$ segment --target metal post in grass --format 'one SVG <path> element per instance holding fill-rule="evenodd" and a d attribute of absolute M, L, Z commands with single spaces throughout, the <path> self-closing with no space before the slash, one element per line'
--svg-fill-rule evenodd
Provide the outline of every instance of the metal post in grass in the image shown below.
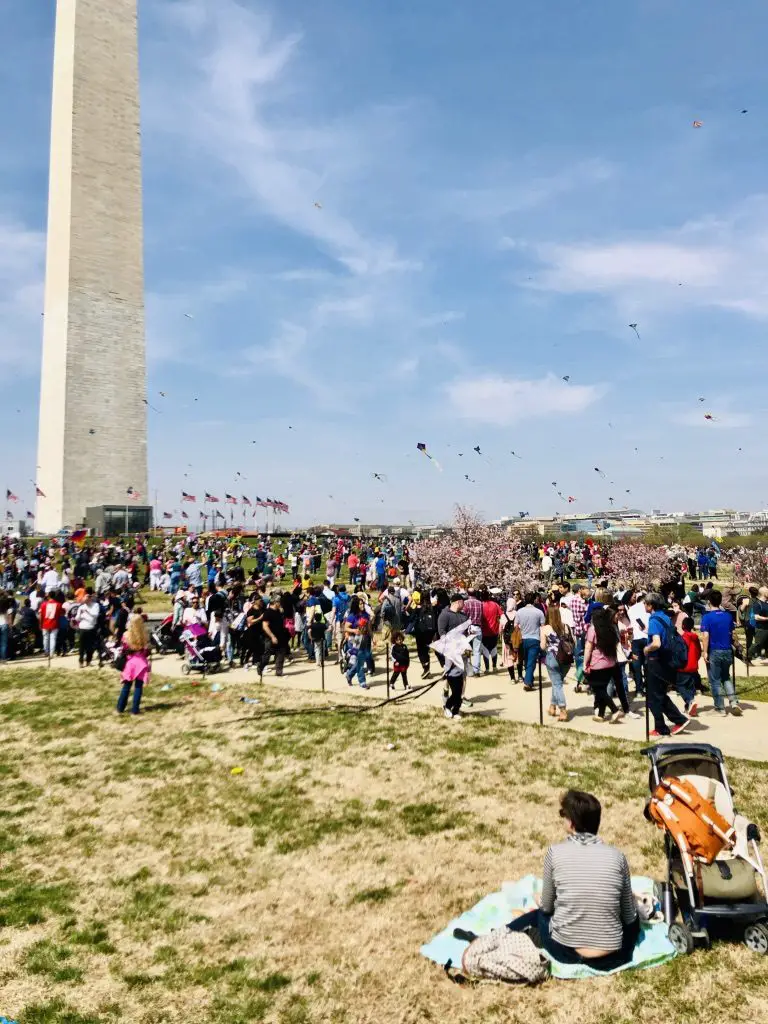
<path fill-rule="evenodd" d="M 645 678 L 645 734 L 646 742 L 649 742 L 650 736 L 650 722 L 649 699 L 649 686 L 648 675 L 646 671 Z"/>
<path fill-rule="evenodd" d="M 390 646 L 387 641 L 386 648 L 386 687 L 387 701 L 390 697 Z"/>
<path fill-rule="evenodd" d="M 539 724 L 543 725 L 544 718 L 543 707 L 543 685 L 541 659 L 539 657 L 538 664 L 538 680 L 539 702 Z"/>
<path fill-rule="evenodd" d="M 734 696 L 734 700 L 737 700 L 736 679 L 736 660 L 735 649 L 732 645 L 732 661 L 731 670 Z"/>
<path fill-rule="evenodd" d="M 324 693 L 325 690 L 325 646 L 324 641 L 321 645 L 321 688 Z"/>

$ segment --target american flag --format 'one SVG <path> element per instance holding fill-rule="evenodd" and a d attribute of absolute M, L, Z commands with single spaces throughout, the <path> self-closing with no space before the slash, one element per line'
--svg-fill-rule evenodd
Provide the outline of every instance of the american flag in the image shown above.
<path fill-rule="evenodd" d="M 18 502 L 18 497 L 9 489 L 7 489 L 6 494 L 6 500 L 12 502 Z"/>
<path fill-rule="evenodd" d="M 181 517 L 184 519 L 189 519 L 189 515 L 184 511 L 181 512 Z"/>
<path fill-rule="evenodd" d="M 206 513 L 201 510 L 199 514 L 200 518 L 206 519 Z"/>
<path fill-rule="evenodd" d="M 33 512 L 27 510 L 26 514 L 26 518 L 29 519 L 33 520 L 35 517 Z"/>
<path fill-rule="evenodd" d="M 163 518 L 166 519 L 171 519 L 172 517 L 172 513 L 166 512 L 163 513 Z"/>
<path fill-rule="evenodd" d="M 227 504 L 236 505 L 237 503 L 237 498 L 229 493 L 225 493 L 225 499 Z"/>
<path fill-rule="evenodd" d="M 256 506 L 265 508 L 268 507 L 266 501 L 257 496 L 256 499 L 256 503 L 255 501 Z"/>
<path fill-rule="evenodd" d="M 182 496 L 181 498 L 182 502 L 192 502 L 192 503 L 196 502 L 196 497 L 186 492 L 182 491 Z"/>
<path fill-rule="evenodd" d="M 270 508 L 274 509 L 275 507 L 275 501 L 272 499 L 266 499 L 264 504 L 266 508 Z"/>
<path fill-rule="evenodd" d="M 247 497 L 246 496 L 242 496 L 242 504 L 245 506 L 251 506 L 252 504 L 251 500 Z"/>
<path fill-rule="evenodd" d="M 10 510 L 6 510 L 6 519 L 11 520 L 13 520 L 13 514 Z"/>
<path fill-rule="evenodd" d="M 210 494 L 207 492 L 205 492 L 205 502 L 219 503 L 219 498 Z"/>
<path fill-rule="evenodd" d="M 221 510 L 216 510 L 215 514 L 217 518 L 225 519 L 225 518 L 224 514 L 219 511 Z"/>

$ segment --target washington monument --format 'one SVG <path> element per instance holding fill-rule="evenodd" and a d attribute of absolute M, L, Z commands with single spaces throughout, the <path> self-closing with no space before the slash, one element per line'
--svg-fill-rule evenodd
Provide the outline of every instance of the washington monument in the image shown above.
<path fill-rule="evenodd" d="M 54 59 L 46 278 L 37 475 L 38 491 L 36 529 L 47 534 L 82 523 L 87 506 L 125 505 L 129 492 L 147 499 L 146 387 L 141 154 L 139 107 L 137 0 L 57 0 Z"/>

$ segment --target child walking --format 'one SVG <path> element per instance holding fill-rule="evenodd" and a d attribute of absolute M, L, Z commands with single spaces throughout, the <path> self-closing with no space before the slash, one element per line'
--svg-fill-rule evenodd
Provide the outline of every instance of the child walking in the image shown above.
<path fill-rule="evenodd" d="M 394 690 L 398 677 L 402 677 L 404 690 L 409 690 L 409 685 L 407 676 L 407 672 L 410 662 L 410 654 L 405 642 L 404 634 L 400 631 L 396 631 L 392 637 L 393 642 L 392 649 L 392 654 L 394 665 L 390 685 Z"/>
<path fill-rule="evenodd" d="M 691 717 L 697 717 L 698 706 L 695 698 L 696 692 L 701 684 L 701 678 L 699 672 L 699 665 L 702 652 L 701 643 L 698 635 L 694 630 L 694 620 L 688 615 L 682 621 L 682 636 L 688 651 L 688 659 L 685 667 L 677 672 L 676 688 L 685 705 L 685 714 Z"/>
<path fill-rule="evenodd" d="M 141 713 L 140 706 L 144 685 L 148 682 L 151 670 L 149 659 L 149 641 L 146 627 L 142 615 L 137 613 L 131 616 L 122 643 L 126 657 L 126 663 L 122 672 L 122 686 L 117 705 L 117 713 L 123 713 L 126 709 L 131 688 L 133 686 L 133 697 L 131 713 L 136 716 Z"/>

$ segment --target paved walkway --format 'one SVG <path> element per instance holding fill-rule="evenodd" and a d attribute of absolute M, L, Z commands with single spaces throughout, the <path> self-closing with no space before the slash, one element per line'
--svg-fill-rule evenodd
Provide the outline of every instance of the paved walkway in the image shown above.
<path fill-rule="evenodd" d="M 741 718 L 714 716 L 712 698 L 702 697 L 699 703 L 699 716 L 680 737 L 680 741 L 695 741 L 711 743 L 721 748 L 726 755 L 752 760 L 768 760 L 768 703 L 750 701 L 748 691 L 750 684 L 740 673 L 736 684 L 746 692 L 741 701 L 744 713 Z M 480 715 L 533 724 L 539 723 L 539 692 L 526 693 L 520 683 L 512 684 L 506 671 L 469 678 L 465 694 L 474 702 L 466 715 Z M 324 672 L 306 659 L 302 652 L 286 669 L 283 677 L 277 678 L 271 669 L 264 676 L 264 684 L 299 691 L 319 691 L 324 687 L 329 694 L 364 696 L 380 701 L 386 698 L 385 659 L 383 653 L 377 657 L 378 672 L 368 679 L 370 689 L 366 691 L 347 685 L 333 655 Z M 550 686 L 544 669 L 542 698 L 545 728 L 567 729 L 645 742 L 644 702 L 632 701 L 633 709 L 643 715 L 639 720 L 625 719 L 618 725 L 596 723 L 592 719 L 592 701 L 590 695 L 575 693 L 573 672 L 568 679 L 565 693 L 572 719 L 567 723 L 557 723 L 547 715 Z M 253 695 L 260 686 L 257 673 L 238 668 L 208 675 L 205 685 L 221 685 L 224 695 L 231 688 Z M 153 657 L 154 673 L 179 681 L 179 686 L 190 685 L 181 672 L 183 661 L 175 655 Z M 442 704 L 442 685 L 439 680 L 434 687 L 409 705 L 440 709 Z M 71 655 L 54 661 L 55 668 L 77 668 L 77 658 Z M 412 664 L 411 684 L 421 684 L 419 666 Z M 37 658 L 9 665 L 46 665 L 45 659 Z M 461 728 L 461 723 L 440 719 L 446 728 Z M 190 679 L 199 683 L 201 678 L 196 672 Z"/>

